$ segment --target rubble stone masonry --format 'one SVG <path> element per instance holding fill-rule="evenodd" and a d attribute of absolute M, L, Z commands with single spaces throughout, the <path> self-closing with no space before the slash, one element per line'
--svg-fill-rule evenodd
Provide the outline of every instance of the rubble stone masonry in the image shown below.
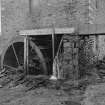
<path fill-rule="evenodd" d="M 48 27 L 52 27 L 52 25 L 56 27 L 74 27 L 80 24 L 86 24 L 88 23 L 89 15 L 88 17 L 89 11 L 89 5 L 88 7 L 89 2 L 86 2 L 89 0 L 1 0 L 1 6 L 2 6 L 1 10 L 2 18 L 1 16 L 2 24 L 2 35 L 0 38 L 0 54 L 2 51 L 2 49 L 14 35 L 15 36 L 20 34 L 18 32 L 21 30 L 41 28 Z M 98 3 L 97 8 L 94 9 L 96 10 L 93 10 L 93 21 L 92 19 L 93 24 L 105 24 L 105 0 L 99 0 Z M 99 42 L 98 46 L 99 48 L 99 57 L 102 58 L 105 54 L 105 36 L 99 36 L 98 40 Z M 97 39 L 93 38 L 93 48 L 96 44 L 95 43 L 95 40 Z M 76 58 L 74 62 L 75 62 L 78 58 Z M 72 62 L 69 62 L 69 66 L 70 64 Z M 72 55 L 68 56 L 71 57 Z M 68 49 L 72 50 L 69 48 L 68 48 Z M 96 0 L 92 0 L 94 1 Z M 69 52 L 68 54 L 70 54 Z M 66 43 L 65 44 L 66 46 Z M 65 48 L 66 50 L 66 47 Z M 66 56 L 65 57 L 66 59 Z"/>

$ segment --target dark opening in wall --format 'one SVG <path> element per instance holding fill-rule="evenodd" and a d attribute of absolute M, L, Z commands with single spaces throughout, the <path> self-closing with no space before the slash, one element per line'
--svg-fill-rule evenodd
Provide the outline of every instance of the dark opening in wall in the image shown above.
<path fill-rule="evenodd" d="M 15 43 L 14 43 L 8 47 L 8 48 L 5 54 L 3 64 L 4 62 L 4 67 L 6 65 L 17 68 L 19 65 L 18 66 L 18 61 L 17 60 L 18 58 L 20 65 L 23 65 L 24 49 L 24 43 L 22 42 L 17 42 Z M 16 60 L 16 56 L 17 56 L 17 58 Z M 13 47 L 14 47 L 14 48 L 13 49 Z M 15 50 L 15 53 L 14 52 Z M 16 55 L 15 54 L 16 53 Z"/>
<path fill-rule="evenodd" d="M 45 59 L 45 63 L 47 64 L 48 71 L 47 69 L 48 75 L 50 75 L 52 74 L 52 67 L 53 61 L 52 46 L 52 35 L 43 35 L 45 36 L 41 35 L 39 36 L 30 36 L 32 41 L 36 44 L 42 53 Z M 56 55 L 60 41 L 63 35 L 55 35 L 54 38 L 54 44 L 55 42 L 54 46 L 55 52 L 55 57 Z"/>

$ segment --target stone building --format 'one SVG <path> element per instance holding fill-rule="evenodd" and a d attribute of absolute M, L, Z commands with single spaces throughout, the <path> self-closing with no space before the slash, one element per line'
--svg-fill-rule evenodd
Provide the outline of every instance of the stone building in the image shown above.
<path fill-rule="evenodd" d="M 0 53 L 1 53 L 4 46 L 10 41 L 13 36 L 19 35 L 19 31 L 22 30 L 44 28 L 48 27 L 52 27 L 52 25 L 55 27 L 76 27 L 80 25 L 81 24 L 105 24 L 105 11 L 104 13 L 105 7 L 105 1 L 103 0 L 1 0 L 1 10 L 2 18 L 1 16 L 2 30 L 2 35 L 0 38 Z M 102 59 L 105 55 L 105 36 L 101 35 L 99 36 L 98 37 L 98 53 L 99 59 Z M 96 52 L 96 40 L 97 40 L 95 36 L 90 36 L 88 40 L 88 42 L 92 42 L 92 50 L 95 54 Z M 87 45 L 86 45 L 87 46 L 86 48 L 90 47 Z"/>

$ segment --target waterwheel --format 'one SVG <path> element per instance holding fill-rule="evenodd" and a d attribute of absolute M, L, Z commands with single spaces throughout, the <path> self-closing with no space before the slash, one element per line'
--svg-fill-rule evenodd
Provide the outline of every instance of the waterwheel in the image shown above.
<path fill-rule="evenodd" d="M 4 48 L 1 58 L 1 67 L 3 68 L 7 68 L 17 70 L 20 68 L 23 68 L 24 66 L 24 37 L 22 36 L 18 36 L 13 38 L 12 39 Z M 29 64 L 29 73 L 34 74 L 47 74 L 47 68 L 45 60 L 43 55 L 40 49 L 32 40 L 29 40 L 29 55 L 28 59 L 29 61 L 28 66 Z"/>

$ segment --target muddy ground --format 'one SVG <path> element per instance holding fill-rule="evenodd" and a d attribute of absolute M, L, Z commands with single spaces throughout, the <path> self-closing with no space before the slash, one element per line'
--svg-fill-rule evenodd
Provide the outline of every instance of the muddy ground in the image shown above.
<path fill-rule="evenodd" d="M 23 83 L 21 82 L 17 84 L 12 81 L 4 85 L 2 83 L 6 81 L 6 79 L 0 78 L 0 82 L 2 85 L 1 84 L 0 93 L 0 105 L 105 105 L 105 80 L 97 80 L 90 84 L 88 83 L 90 82 L 85 79 L 80 81 L 73 81 L 69 80 L 63 81 L 60 80 L 56 81 L 52 81 L 47 79 L 44 81 L 39 82 L 37 78 L 37 83 L 35 80 L 34 83 L 33 83 L 30 79 L 28 83 Z M 34 84 L 38 84 L 33 86 L 32 88 L 33 84 Z M 27 78 L 26 80 L 28 81 Z M 96 82 L 97 81 L 99 82 Z M 48 85 L 45 85 L 46 84 Z"/>
<path fill-rule="evenodd" d="M 23 87 L 21 86 L 19 86 L 13 89 L 9 89 L 5 88 L 0 90 L 0 105 L 80 105 L 79 103 L 72 101 L 75 99 L 71 99 L 69 98 L 74 98 L 72 97 L 74 96 L 70 97 L 64 92 L 59 90 L 49 89 L 44 88 L 44 87 L 33 90 L 26 92 L 25 92 Z"/>
<path fill-rule="evenodd" d="M 55 80 L 52 86 L 52 84 L 46 87 L 47 86 L 40 86 L 33 88 L 28 88 L 32 86 L 31 85 L 27 87 L 23 84 L 20 84 L 16 86 L 12 86 L 14 85 L 12 83 L 8 83 L 10 84 L 0 88 L 0 105 L 80 105 L 81 96 L 80 95 L 80 91 L 78 90 L 73 91 L 73 88 L 71 92 L 69 89 L 71 88 L 67 87 L 69 88 L 62 87 L 62 90 L 59 83 L 55 83 Z"/>

